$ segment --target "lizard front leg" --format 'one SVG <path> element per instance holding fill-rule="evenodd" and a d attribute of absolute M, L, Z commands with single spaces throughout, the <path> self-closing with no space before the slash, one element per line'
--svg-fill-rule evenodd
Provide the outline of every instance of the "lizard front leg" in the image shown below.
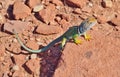
<path fill-rule="evenodd" d="M 90 35 L 86 34 L 86 31 L 84 34 L 85 39 L 89 41 L 91 39 Z"/>
<path fill-rule="evenodd" d="M 79 39 L 78 38 L 78 34 L 77 34 L 73 36 L 73 39 L 76 44 L 81 44 L 83 42 Z"/>

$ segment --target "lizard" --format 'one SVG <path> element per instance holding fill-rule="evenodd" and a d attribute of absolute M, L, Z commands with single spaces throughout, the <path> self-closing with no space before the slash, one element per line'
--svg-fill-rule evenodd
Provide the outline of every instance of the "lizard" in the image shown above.
<path fill-rule="evenodd" d="M 48 50 L 50 46 L 52 46 L 61 41 L 60 48 L 63 49 L 67 41 L 72 40 L 73 40 L 73 42 L 77 44 L 81 44 L 83 42 L 79 39 L 77 38 L 82 35 L 83 35 L 86 40 L 89 40 L 91 38 L 90 35 L 89 36 L 86 32 L 92 28 L 97 22 L 97 20 L 93 17 L 89 17 L 83 21 L 82 22 L 79 26 L 75 26 L 71 27 L 62 35 L 51 42 L 46 46 L 42 48 L 37 50 L 33 50 L 24 45 L 22 41 L 20 39 L 16 31 L 13 29 L 13 33 L 14 33 L 17 40 L 23 48 L 29 52 L 34 53 L 38 53 Z"/>

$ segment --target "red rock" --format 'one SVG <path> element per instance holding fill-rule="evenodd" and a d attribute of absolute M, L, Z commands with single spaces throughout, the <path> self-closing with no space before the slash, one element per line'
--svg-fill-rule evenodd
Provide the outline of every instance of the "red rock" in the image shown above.
<path fill-rule="evenodd" d="M 54 19 L 56 14 L 55 6 L 52 4 L 51 4 L 47 6 L 46 9 L 41 10 L 39 13 L 39 15 L 42 20 L 43 21 L 47 24 L 49 24 L 50 22 L 50 24 L 54 23 Z"/>
<path fill-rule="evenodd" d="M 31 12 L 30 8 L 23 3 L 19 1 L 16 1 L 13 6 L 13 14 L 15 19 L 21 19 L 26 18 L 29 14 L 30 16 Z"/>
<path fill-rule="evenodd" d="M 28 0 L 27 5 L 28 3 L 29 7 L 31 7 L 32 8 L 41 3 L 41 0 Z"/>
<path fill-rule="evenodd" d="M 120 15 L 116 15 L 118 16 L 114 18 L 110 21 L 117 26 L 120 26 Z"/>
<path fill-rule="evenodd" d="M 81 8 L 86 5 L 87 0 L 65 0 L 65 2 L 69 5 L 73 7 L 80 7 Z"/>
<path fill-rule="evenodd" d="M 37 27 L 36 32 L 38 33 L 46 35 L 53 34 L 55 34 L 61 32 L 61 28 L 57 26 L 49 26 L 45 24 L 41 24 Z"/>
<path fill-rule="evenodd" d="M 4 24 L 4 31 L 11 32 L 12 34 L 13 30 L 14 29 L 15 29 L 17 33 L 18 31 L 18 33 L 21 32 L 29 26 L 31 24 L 28 22 L 16 21 L 13 20 Z"/>
<path fill-rule="evenodd" d="M 26 65 L 33 73 L 37 73 L 39 75 L 38 73 L 40 72 L 40 61 L 37 57 L 37 59 L 32 59 L 27 62 Z"/>
<path fill-rule="evenodd" d="M 26 46 L 34 50 L 38 50 L 39 49 L 39 45 L 34 41 L 31 41 L 31 40 L 27 42 Z"/>

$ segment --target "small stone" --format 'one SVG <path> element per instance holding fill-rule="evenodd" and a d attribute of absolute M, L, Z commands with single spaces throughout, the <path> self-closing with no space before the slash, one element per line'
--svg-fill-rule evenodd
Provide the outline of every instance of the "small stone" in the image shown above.
<path fill-rule="evenodd" d="M 87 4 L 91 7 L 94 5 L 92 4 L 94 3 L 90 2 Z"/>
<path fill-rule="evenodd" d="M 17 39 L 13 39 L 13 42 L 17 43 Z"/>
<path fill-rule="evenodd" d="M 38 12 L 44 8 L 44 6 L 40 4 L 41 5 L 36 5 L 33 9 L 34 12 Z"/>
<path fill-rule="evenodd" d="M 107 8 L 111 8 L 113 5 L 111 0 L 103 0 L 102 4 L 103 2 L 103 7 Z"/>
<path fill-rule="evenodd" d="M 61 9 L 61 6 L 56 6 L 56 9 L 59 10 Z"/>
<path fill-rule="evenodd" d="M 37 54 L 33 54 L 29 57 L 32 59 L 36 59 L 37 58 Z"/>
<path fill-rule="evenodd" d="M 10 56 L 13 57 L 15 55 L 11 53 Z"/>
<path fill-rule="evenodd" d="M 32 37 L 31 36 L 30 40 L 33 41 L 36 39 Z"/>
<path fill-rule="evenodd" d="M 13 71 L 18 71 L 19 70 L 19 66 L 18 65 L 14 65 L 12 68 Z"/>

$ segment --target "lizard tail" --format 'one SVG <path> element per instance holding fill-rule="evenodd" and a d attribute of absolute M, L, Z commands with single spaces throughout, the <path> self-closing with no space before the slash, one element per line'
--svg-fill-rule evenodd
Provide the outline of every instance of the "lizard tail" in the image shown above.
<path fill-rule="evenodd" d="M 22 47 L 29 52 L 34 53 L 39 53 L 47 50 L 48 48 L 49 50 L 49 47 L 54 45 L 56 43 L 61 41 L 62 40 L 62 36 L 61 36 L 57 38 L 46 46 L 45 47 L 38 50 L 33 50 L 24 45 L 22 41 L 20 39 L 18 35 L 14 29 L 13 32 L 14 33 L 16 38 Z"/>

